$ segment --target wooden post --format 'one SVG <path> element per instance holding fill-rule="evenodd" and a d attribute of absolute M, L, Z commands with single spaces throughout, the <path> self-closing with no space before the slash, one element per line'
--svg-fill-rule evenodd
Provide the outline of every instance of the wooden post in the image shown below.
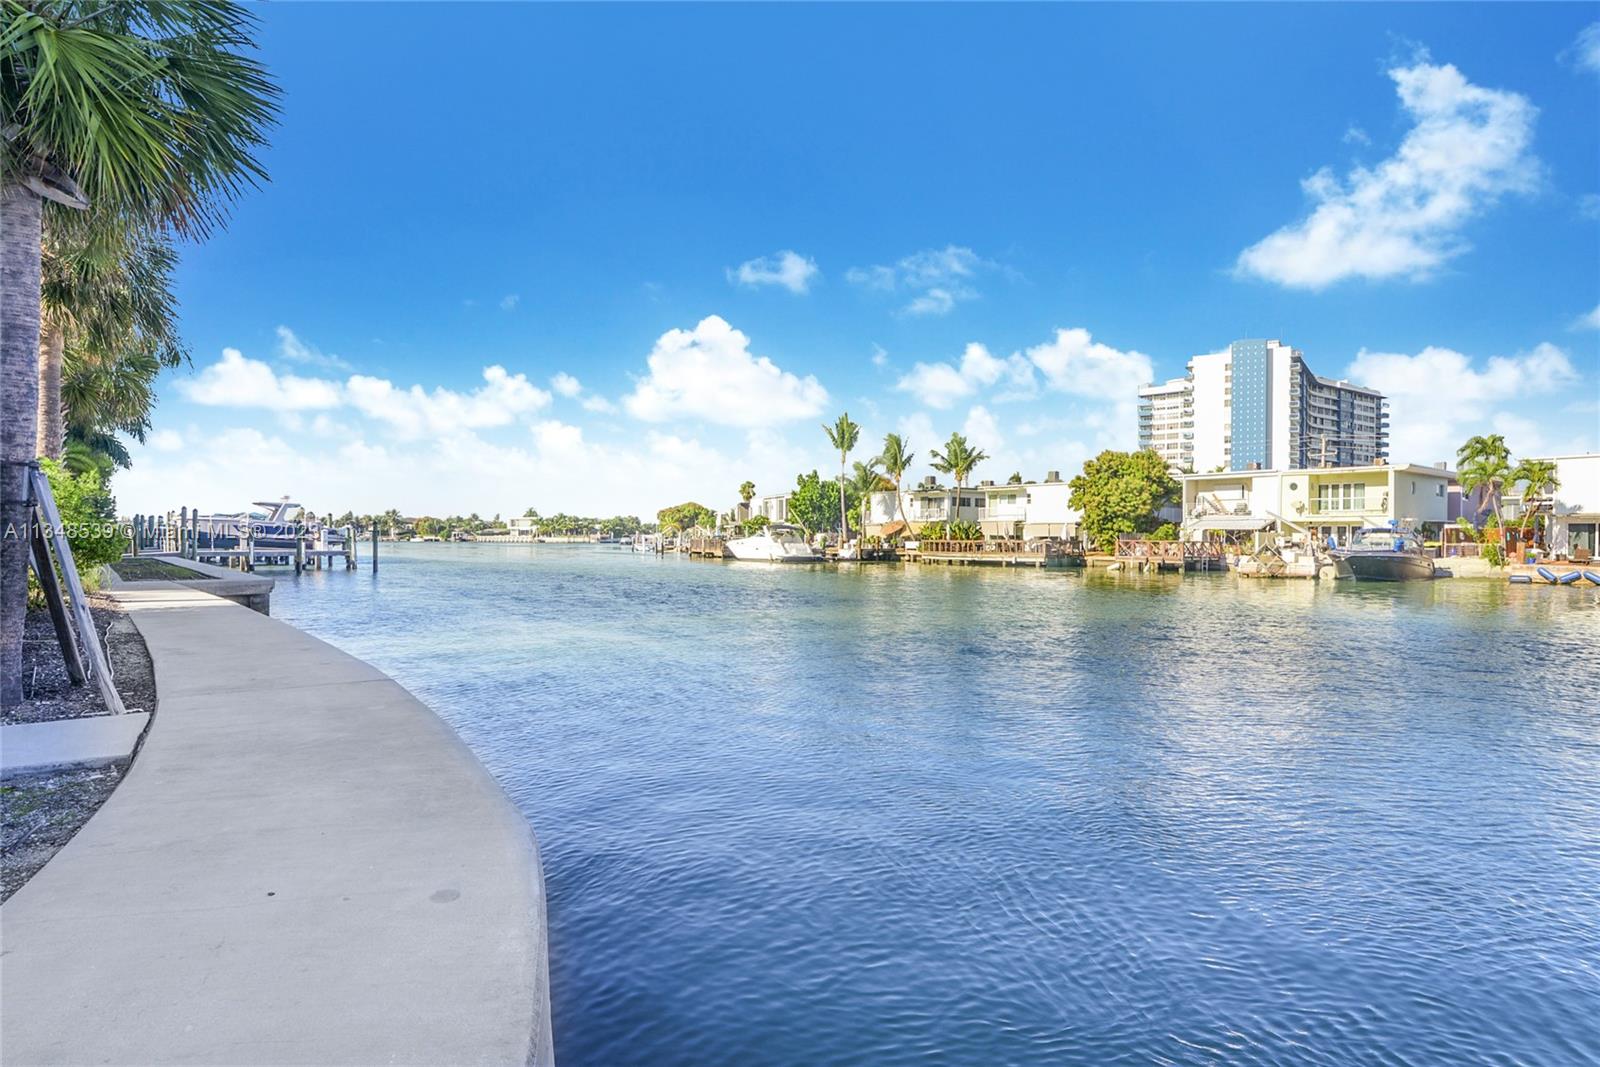
<path fill-rule="evenodd" d="M 197 561 L 199 554 L 198 526 L 199 514 L 198 507 L 191 509 L 190 516 L 189 547 L 189 558 Z"/>
<path fill-rule="evenodd" d="M 371 535 L 371 552 L 372 556 L 371 563 L 372 572 L 376 574 L 378 570 L 378 550 L 379 536 L 378 525 L 375 521 L 372 526 Z"/>
<path fill-rule="evenodd" d="M 296 531 L 295 542 L 295 552 L 294 563 L 296 574 L 301 574 L 305 568 L 306 533 L 303 529 Z"/>
<path fill-rule="evenodd" d="M 356 528 L 353 523 L 344 527 L 345 539 L 345 561 L 347 570 L 354 570 L 357 565 L 356 553 L 357 555 Z"/>
<path fill-rule="evenodd" d="M 246 520 L 244 524 L 245 555 L 243 559 L 241 569 L 247 572 L 254 572 L 254 535 L 253 522 Z"/>

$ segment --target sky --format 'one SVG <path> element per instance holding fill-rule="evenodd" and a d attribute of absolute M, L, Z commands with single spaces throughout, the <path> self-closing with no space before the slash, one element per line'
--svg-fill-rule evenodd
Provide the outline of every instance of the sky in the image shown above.
<path fill-rule="evenodd" d="M 1445 461 L 1468 435 L 1501 431 L 1517 456 L 1600 450 L 1600 5 L 551 5 L 420 4 L 259 6 L 261 56 L 283 89 L 281 120 L 262 158 L 271 181 L 238 200 L 226 231 L 184 250 L 177 283 L 192 366 L 164 375 L 152 433 L 114 484 L 121 511 L 226 510 L 287 494 L 320 512 L 642 514 L 691 499 L 725 510 L 746 478 L 763 494 L 786 491 L 801 471 L 838 469 L 820 425 L 846 411 L 863 427 L 858 459 L 874 456 L 885 432 L 907 435 L 921 477 L 931 449 L 959 430 L 992 455 L 975 477 L 1070 475 L 1098 450 L 1136 446 L 1136 389 L 1240 338 L 1277 338 L 1302 350 L 1316 374 L 1353 379 L 1390 395 L 1393 460 Z"/>

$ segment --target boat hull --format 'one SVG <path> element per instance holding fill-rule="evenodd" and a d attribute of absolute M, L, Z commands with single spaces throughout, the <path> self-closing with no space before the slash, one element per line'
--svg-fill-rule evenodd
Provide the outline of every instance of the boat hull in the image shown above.
<path fill-rule="evenodd" d="M 1342 566 L 1355 580 L 1376 581 L 1401 581 L 1430 579 L 1434 577 L 1435 567 L 1433 560 L 1426 557 L 1401 553 L 1373 553 L 1352 553 L 1345 555 L 1341 561 Z"/>

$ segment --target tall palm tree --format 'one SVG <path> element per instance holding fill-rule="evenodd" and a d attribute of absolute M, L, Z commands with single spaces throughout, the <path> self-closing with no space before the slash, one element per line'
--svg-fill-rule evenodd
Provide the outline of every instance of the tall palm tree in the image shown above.
<path fill-rule="evenodd" d="M 849 419 L 848 413 L 843 413 L 832 426 L 822 425 L 831 445 L 840 455 L 839 495 L 840 499 L 840 544 L 842 548 L 847 536 L 845 485 L 846 481 L 845 469 L 849 453 L 855 448 L 859 440 L 860 426 Z"/>
<path fill-rule="evenodd" d="M 746 479 L 739 487 L 739 492 L 742 502 L 747 506 L 754 497 L 756 488 L 754 482 Z"/>
<path fill-rule="evenodd" d="M 0 174 L 0 502 L 0 527 L 25 535 L 0 539 L 0 704 L 21 700 L 21 652 L 30 518 L 24 489 L 37 444 L 41 257 L 45 215 L 90 207 L 201 236 L 223 220 L 228 201 L 265 176 L 254 155 L 274 117 L 276 89 L 259 63 L 242 52 L 253 47 L 253 17 L 231 0 L 165 0 L 161 4 L 103 3 L 98 0 L 4 0 L 0 5 L 0 137 L 4 144 Z"/>
<path fill-rule="evenodd" d="M 957 488 L 956 505 L 948 522 L 955 520 L 966 481 L 978 464 L 990 458 L 985 452 L 970 445 L 965 436 L 957 432 L 952 434 L 942 453 L 937 448 L 931 451 L 933 470 L 953 476 Z"/>
<path fill-rule="evenodd" d="M 177 256 L 167 233 L 129 224 L 126 219 L 93 209 L 76 218 L 57 213 L 45 233 L 42 254 L 41 309 L 42 344 L 39 359 L 37 450 L 40 456 L 60 458 L 69 427 L 83 433 L 124 428 L 142 441 L 153 399 L 153 380 L 140 392 L 145 400 L 134 417 L 96 423 L 93 412 L 76 411 L 63 403 L 63 376 L 69 356 L 80 365 L 75 369 L 125 377 L 127 371 L 116 364 L 130 362 L 139 369 L 152 368 L 151 375 L 182 364 L 188 357 L 177 333 L 177 302 L 170 283 Z"/>
<path fill-rule="evenodd" d="M 1509 475 L 1507 485 L 1523 485 L 1523 500 L 1522 513 L 1525 531 L 1535 514 L 1529 510 L 1530 499 L 1554 494 L 1560 487 L 1556 464 L 1552 461 L 1528 458 L 1518 462 Z"/>
<path fill-rule="evenodd" d="M 910 449 L 906 440 L 896 433 L 888 433 L 885 437 L 882 449 L 877 461 L 883 468 L 885 476 L 892 482 L 894 488 L 895 506 L 897 515 L 907 522 L 907 529 L 909 532 L 909 521 L 904 519 L 904 510 L 901 495 L 903 479 L 911 466 L 915 454 Z"/>
<path fill-rule="evenodd" d="M 1486 491 L 1498 525 L 1501 521 L 1501 497 L 1504 487 L 1509 483 L 1512 472 L 1511 457 L 1502 434 L 1474 436 L 1461 446 L 1457 454 L 1459 480 L 1464 493 L 1472 493 L 1481 488 Z"/>

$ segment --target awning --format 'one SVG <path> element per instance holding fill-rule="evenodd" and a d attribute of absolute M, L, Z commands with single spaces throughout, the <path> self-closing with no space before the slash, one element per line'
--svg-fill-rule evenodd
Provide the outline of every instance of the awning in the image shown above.
<path fill-rule="evenodd" d="M 1184 525 L 1188 529 L 1252 532 L 1262 530 L 1273 524 L 1273 519 L 1244 515 L 1210 515 L 1190 520 Z"/>
<path fill-rule="evenodd" d="M 885 525 L 880 532 L 880 536 L 887 537 L 897 536 L 909 530 L 907 523 L 902 520 L 897 520 Z"/>

